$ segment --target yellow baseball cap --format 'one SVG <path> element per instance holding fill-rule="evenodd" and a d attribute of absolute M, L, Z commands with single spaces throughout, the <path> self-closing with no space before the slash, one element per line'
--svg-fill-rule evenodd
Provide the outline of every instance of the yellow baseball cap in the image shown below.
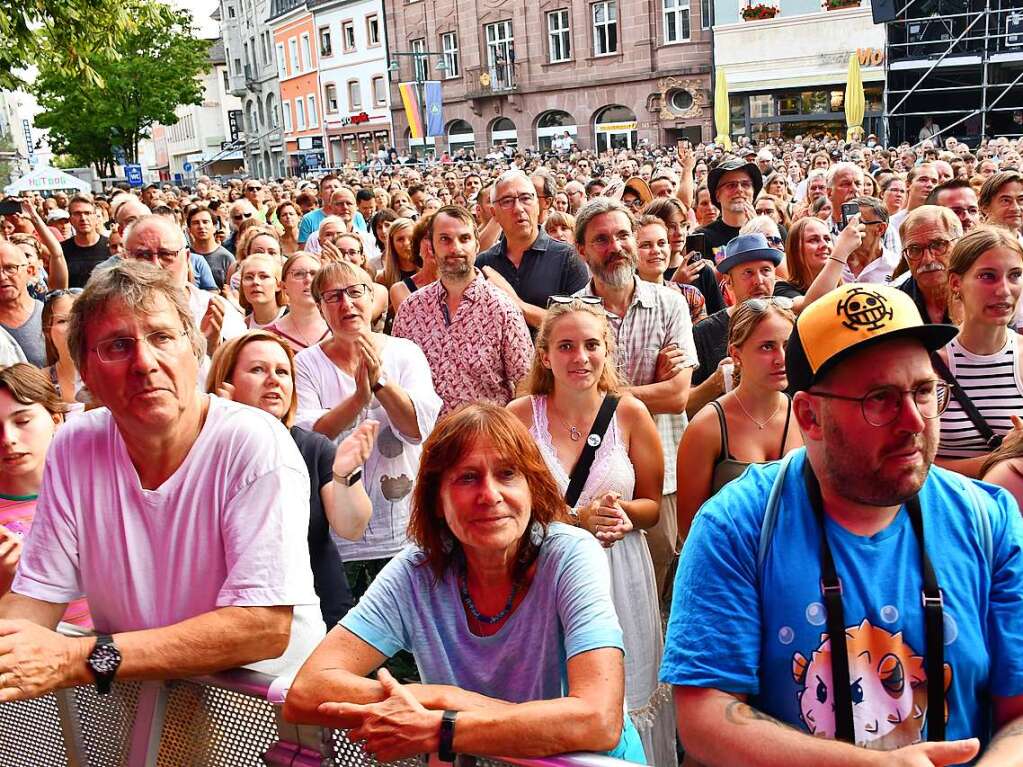
<path fill-rule="evenodd" d="M 831 291 L 805 308 L 799 316 L 788 343 L 786 354 L 786 370 L 791 391 L 806 391 L 828 371 L 853 352 L 880 342 L 915 337 L 930 352 L 945 346 L 959 331 L 953 324 L 925 324 L 916 305 L 907 293 L 887 285 L 850 283 Z"/>

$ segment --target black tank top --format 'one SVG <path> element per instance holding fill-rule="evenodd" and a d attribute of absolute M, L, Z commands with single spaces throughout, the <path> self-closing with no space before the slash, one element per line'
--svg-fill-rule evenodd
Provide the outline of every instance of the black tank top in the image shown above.
<path fill-rule="evenodd" d="M 711 493 L 713 495 L 727 483 L 739 477 L 750 463 L 736 460 L 729 450 L 727 424 L 722 405 L 716 400 L 711 403 L 717 413 L 721 435 L 721 441 L 719 455 L 713 469 Z M 781 443 L 779 450 L 779 458 L 784 456 L 788 430 L 792 409 L 791 399 L 786 395 L 788 404 Z"/>

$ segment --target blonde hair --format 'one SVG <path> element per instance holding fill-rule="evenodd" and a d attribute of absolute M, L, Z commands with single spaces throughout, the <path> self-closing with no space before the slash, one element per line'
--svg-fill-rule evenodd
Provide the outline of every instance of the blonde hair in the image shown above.
<path fill-rule="evenodd" d="M 400 265 L 394 246 L 394 239 L 399 232 L 407 229 L 414 230 L 415 222 L 408 218 L 398 218 L 392 222 L 387 234 L 387 244 L 383 268 L 379 280 L 385 287 L 389 288 L 401 279 Z"/>
<path fill-rule="evenodd" d="M 745 344 L 763 321 L 772 314 L 779 316 L 788 321 L 794 326 L 796 319 L 795 315 L 790 309 L 782 308 L 768 298 L 766 299 L 751 299 L 755 301 L 768 301 L 767 306 L 763 311 L 753 309 L 749 300 L 739 303 L 735 308 L 729 320 L 728 326 L 727 349 L 729 354 L 732 347 L 740 347 Z M 733 366 L 733 384 L 737 385 L 740 380 L 741 371 L 739 366 Z"/>
<path fill-rule="evenodd" d="M 614 361 L 615 343 L 603 306 L 585 303 L 579 300 L 574 300 L 569 303 L 552 303 L 548 308 L 536 336 L 535 345 L 536 349 L 530 371 L 525 382 L 525 390 L 531 395 L 546 395 L 553 392 L 555 383 L 552 371 L 543 364 L 540 353 L 541 350 L 549 354 L 550 337 L 555 323 L 561 318 L 573 312 L 581 312 L 589 314 L 599 319 L 602 329 L 602 339 L 607 350 L 607 356 L 597 386 L 598 390 L 614 394 L 618 392 L 620 384 Z"/>
<path fill-rule="evenodd" d="M 253 330 L 232 339 L 221 345 L 213 355 L 206 383 L 206 392 L 215 394 L 225 382 L 231 382 L 242 350 L 248 344 L 259 341 L 273 342 L 281 347 L 287 356 L 293 382 L 295 378 L 295 367 L 294 354 L 288 344 L 278 336 L 265 330 Z M 291 401 L 282 421 L 289 429 L 293 424 L 297 408 L 297 394 L 293 389 Z"/>
<path fill-rule="evenodd" d="M 258 261 L 263 261 L 270 265 L 272 273 L 277 281 L 277 286 L 274 295 L 277 306 L 282 307 L 287 304 L 287 297 L 283 289 L 282 265 L 279 259 L 267 253 L 251 254 L 239 267 L 239 275 L 242 281 L 238 295 L 239 303 L 247 315 L 253 311 L 253 307 L 245 295 L 244 282 L 244 276 L 247 268 L 252 264 Z"/>

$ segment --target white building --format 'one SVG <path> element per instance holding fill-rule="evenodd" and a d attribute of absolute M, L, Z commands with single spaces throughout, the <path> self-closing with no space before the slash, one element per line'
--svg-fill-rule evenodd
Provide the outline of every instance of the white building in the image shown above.
<path fill-rule="evenodd" d="M 47 131 L 34 127 L 34 117 L 41 110 L 32 95 L 19 91 L 0 91 L 0 136 L 5 136 L 11 140 L 14 146 L 13 153 L 16 157 L 4 157 L 12 161 L 10 167 L 14 174 L 19 176 L 41 165 L 49 165 L 53 155 L 46 141 Z"/>
<path fill-rule="evenodd" d="M 211 68 L 203 78 L 203 101 L 198 105 L 181 106 L 176 111 L 179 120 L 163 130 L 163 141 L 166 145 L 166 159 L 160 158 L 165 164 L 159 168 L 170 179 L 180 179 L 186 183 L 197 175 L 233 175 L 242 173 L 243 158 L 240 150 L 226 150 L 225 145 L 232 141 L 231 123 L 241 126 L 242 102 L 229 91 L 229 76 L 223 42 L 220 38 L 211 41 L 209 56 Z"/>
<path fill-rule="evenodd" d="M 373 157 L 380 146 L 386 148 L 393 145 L 389 92 L 387 40 L 384 29 L 384 14 L 381 0 L 328 0 L 313 6 L 314 22 L 319 50 L 319 74 L 325 131 L 328 141 L 327 164 L 335 167 L 349 161 L 356 162 Z"/>

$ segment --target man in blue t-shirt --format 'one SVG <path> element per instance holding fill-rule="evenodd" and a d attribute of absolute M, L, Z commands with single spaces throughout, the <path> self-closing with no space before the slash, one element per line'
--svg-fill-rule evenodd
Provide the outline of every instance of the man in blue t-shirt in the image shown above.
<path fill-rule="evenodd" d="M 315 209 L 304 215 L 300 222 L 298 241 L 300 245 L 304 245 L 309 236 L 318 230 L 320 224 L 325 217 L 331 213 L 324 209 L 330 207 L 333 194 L 343 188 L 343 183 L 336 175 L 328 174 L 320 179 L 320 198 L 322 207 Z"/>
<path fill-rule="evenodd" d="M 805 308 L 788 343 L 786 364 L 795 414 L 806 446 L 778 464 L 754 465 L 705 504 L 695 520 L 680 561 L 661 671 L 661 680 L 675 685 L 680 733 L 686 752 L 705 765 L 771 764 L 936 765 L 967 763 L 984 747 L 979 765 L 1023 765 L 1023 523 L 1015 503 L 1005 491 L 932 466 L 948 388 L 935 374 L 928 355 L 956 335 L 949 325 L 924 325 L 911 298 L 888 286 L 847 284 Z M 832 638 L 841 630 L 845 652 Z"/>

